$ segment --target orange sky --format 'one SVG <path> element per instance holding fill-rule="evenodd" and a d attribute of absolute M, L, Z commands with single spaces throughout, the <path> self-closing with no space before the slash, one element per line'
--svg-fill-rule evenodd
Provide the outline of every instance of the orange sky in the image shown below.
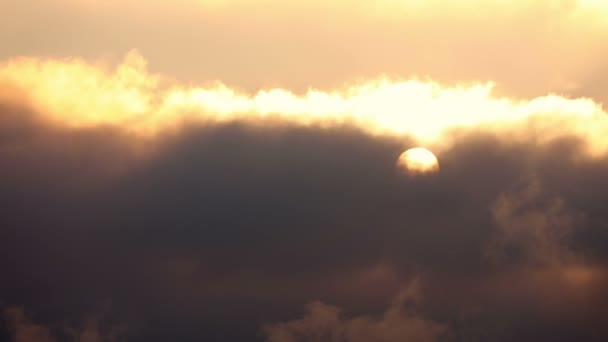
<path fill-rule="evenodd" d="M 25 0 L 2 2 L 0 8 L 3 18 L 0 28 L 0 58 L 4 59 L 19 55 L 63 57 L 80 56 L 89 59 L 104 58 L 118 63 L 130 49 L 138 49 L 149 62 L 151 70 L 174 76 L 185 82 L 201 83 L 219 80 L 231 86 L 253 92 L 260 88 L 278 86 L 302 93 L 309 87 L 332 89 L 357 80 L 375 78 L 383 74 L 400 77 L 429 77 L 439 82 L 451 84 L 466 81 L 496 82 L 500 90 L 510 95 L 529 98 L 555 92 L 576 96 L 592 96 L 602 101 L 606 100 L 605 66 L 608 31 L 605 20 L 606 8 L 602 1 L 584 0 L 496 1 L 431 1 L 409 0 L 357 1 L 260 1 L 182 0 L 173 2 L 147 1 Z"/>

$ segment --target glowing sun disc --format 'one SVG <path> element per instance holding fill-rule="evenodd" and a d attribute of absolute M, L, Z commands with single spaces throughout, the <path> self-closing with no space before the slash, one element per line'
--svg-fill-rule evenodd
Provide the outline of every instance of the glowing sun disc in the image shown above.
<path fill-rule="evenodd" d="M 424 148 L 418 147 L 416 148 L 412 148 L 407 150 L 400 155 L 397 161 L 397 167 L 410 173 L 415 174 L 422 174 L 436 172 L 439 170 L 439 165 L 438 160 L 432 152 Z"/>

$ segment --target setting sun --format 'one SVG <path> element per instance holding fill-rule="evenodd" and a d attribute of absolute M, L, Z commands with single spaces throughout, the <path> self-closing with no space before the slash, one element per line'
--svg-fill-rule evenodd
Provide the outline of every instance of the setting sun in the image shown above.
<path fill-rule="evenodd" d="M 400 155 L 397 161 L 397 167 L 412 174 L 422 174 L 435 172 L 439 170 L 439 164 L 435 155 L 430 151 L 424 148 L 419 147 L 413 148 L 407 150 Z"/>

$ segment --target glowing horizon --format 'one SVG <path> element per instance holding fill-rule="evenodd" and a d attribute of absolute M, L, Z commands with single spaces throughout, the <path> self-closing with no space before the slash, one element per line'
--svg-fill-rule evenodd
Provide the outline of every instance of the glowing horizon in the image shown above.
<path fill-rule="evenodd" d="M 264 119 L 279 119 L 296 124 L 324 126 L 351 123 L 373 135 L 410 135 L 424 144 L 441 145 L 443 132 L 460 128 L 482 128 L 489 131 L 504 130 L 515 136 L 533 137 L 539 141 L 545 141 L 567 134 L 579 135 L 589 143 L 590 153 L 604 154 L 608 145 L 602 138 L 608 130 L 608 118 L 601 105 L 588 98 L 569 98 L 554 94 L 528 99 L 514 99 L 493 95 L 493 83 L 470 83 L 459 86 L 445 86 L 431 80 L 405 79 L 399 80 L 382 77 L 352 84 L 343 88 L 329 91 L 310 89 L 300 96 L 285 88 L 260 89 L 255 95 L 240 92 L 219 82 L 206 86 L 183 85 L 165 75 L 150 73 L 146 67 L 147 61 L 134 49 L 114 68 L 102 63 L 76 58 L 62 60 L 22 57 L 0 62 L 0 79 L 4 85 L 26 93 L 30 104 L 52 121 L 70 127 L 87 127 L 104 124 L 121 126 L 129 131 L 142 134 L 160 132 L 165 127 L 173 127 L 182 120 L 219 122 L 235 120 Z"/>

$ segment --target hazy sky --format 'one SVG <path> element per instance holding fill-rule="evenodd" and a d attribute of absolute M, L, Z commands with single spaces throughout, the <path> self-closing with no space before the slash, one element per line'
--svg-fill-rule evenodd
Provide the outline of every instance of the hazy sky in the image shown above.
<path fill-rule="evenodd" d="M 90 59 L 103 58 L 118 62 L 126 52 L 135 48 L 148 60 L 152 71 L 165 73 L 186 82 L 202 83 L 216 80 L 252 92 L 262 87 L 280 86 L 300 92 L 310 87 L 330 89 L 361 79 L 375 78 L 383 74 L 396 77 L 427 77 L 446 83 L 494 81 L 509 95 L 529 97 L 555 92 L 576 96 L 592 96 L 605 102 L 605 82 L 608 30 L 605 18 L 608 8 L 601 0 L 480 1 L 391 0 L 369 1 L 225 1 L 217 0 L 141 1 L 24 0 L 3 2 L 0 6 L 3 16 L 0 32 L 0 57 L 9 58 L 18 55 L 61 57 L 80 56 Z"/>
<path fill-rule="evenodd" d="M 608 339 L 608 121 L 605 105 L 608 101 L 608 8 L 603 1 L 426 1 L 418 0 L 344 1 L 164 1 L 10 0 L 0 3 L 0 340 L 13 342 L 218 341 L 312 342 L 603 341 Z M 403 150 L 424 146 L 436 155 L 440 167 L 427 174 L 409 174 L 395 166 Z"/>

